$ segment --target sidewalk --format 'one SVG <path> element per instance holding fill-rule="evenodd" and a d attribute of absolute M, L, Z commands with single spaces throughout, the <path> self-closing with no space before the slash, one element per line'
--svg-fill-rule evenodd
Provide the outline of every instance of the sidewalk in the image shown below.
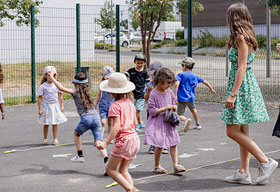
<path fill-rule="evenodd" d="M 84 191 L 103 192 L 119 192 L 124 190 L 119 186 L 115 186 L 105 190 L 105 186 L 114 182 L 111 178 L 103 176 L 104 169 L 103 160 L 97 150 L 93 145 L 91 132 L 87 132 L 82 137 L 82 141 L 87 141 L 82 145 L 85 156 L 85 163 L 71 163 L 70 158 L 76 155 L 76 150 L 73 144 L 73 131 L 79 120 L 73 101 L 65 101 L 65 111 L 68 121 L 59 127 L 59 133 L 58 138 L 62 146 L 42 146 L 42 126 L 36 122 L 37 114 L 37 105 L 31 105 L 7 107 L 5 109 L 7 119 L 0 121 L 0 163 L 1 167 L 0 176 L 0 191 L 15 192 L 62 192 L 66 191 L 77 192 Z M 143 145 L 144 131 L 140 132 L 141 148 L 130 171 L 137 188 L 144 192 L 161 191 L 173 192 L 178 191 L 236 192 L 245 191 L 259 192 L 263 191 L 270 192 L 279 191 L 280 173 L 278 168 L 269 179 L 266 185 L 258 186 L 254 184 L 250 186 L 224 183 L 223 179 L 234 172 L 239 167 L 239 154 L 238 145 L 226 136 L 224 123 L 219 119 L 222 104 L 204 103 L 196 103 L 202 126 L 202 130 L 190 130 L 186 133 L 179 132 L 182 143 L 178 145 L 179 163 L 185 166 L 188 171 L 178 175 L 159 175 L 152 173 L 154 161 L 154 156 L 147 153 L 148 146 Z M 270 136 L 277 117 L 279 109 L 268 110 L 271 122 L 256 124 L 251 125 L 251 136 L 268 156 L 280 161 L 280 139 Z M 169 172 L 173 171 L 170 155 L 162 155 L 161 163 Z M 258 173 L 257 162 L 252 156 L 250 170 L 253 183 Z M 49 132 L 49 141 L 52 142 L 52 132 L 50 127 Z M 14 153 L 5 154 L 2 152 L 16 149 Z M 146 114 L 143 110 L 143 119 L 146 120 Z M 190 111 L 185 115 L 190 118 Z M 107 149 L 110 153 L 112 145 Z"/>

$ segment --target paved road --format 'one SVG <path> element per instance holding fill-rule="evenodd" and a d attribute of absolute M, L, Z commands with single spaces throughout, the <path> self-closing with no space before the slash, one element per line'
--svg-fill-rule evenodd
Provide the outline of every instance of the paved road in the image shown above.
<path fill-rule="evenodd" d="M 42 127 L 36 122 L 37 114 L 37 105 L 28 105 L 22 106 L 6 107 L 6 111 L 7 117 L 4 121 L 0 121 L 0 163 L 1 167 L 0 172 L 0 192 L 60 192 L 64 191 L 77 192 L 118 192 L 123 191 L 119 185 L 105 190 L 106 185 L 113 183 L 111 178 L 103 176 L 103 160 L 95 148 L 92 143 L 92 136 L 89 132 L 82 136 L 83 141 L 89 141 L 83 145 L 86 161 L 82 164 L 70 162 L 70 158 L 77 154 L 73 143 L 73 130 L 79 119 L 75 110 L 74 104 L 72 100 L 65 102 L 65 113 L 69 121 L 59 127 L 59 141 L 64 144 L 70 143 L 69 145 L 55 146 L 50 145 L 46 147 L 41 146 L 42 138 Z M 221 108 L 221 104 L 203 103 L 197 103 L 197 107 L 203 128 L 200 131 L 196 130 L 191 130 L 186 133 L 180 132 L 181 144 L 178 145 L 179 155 L 179 163 L 185 166 L 189 171 L 185 172 L 180 175 L 156 175 L 152 173 L 153 167 L 153 155 L 147 154 L 148 146 L 143 146 L 143 132 L 139 133 L 141 140 L 141 149 L 137 157 L 133 162 L 134 165 L 142 164 L 142 165 L 130 170 L 136 186 L 142 191 L 146 192 L 159 191 L 173 192 L 177 191 L 222 192 L 238 192 L 242 191 L 251 192 L 279 192 L 280 172 L 279 167 L 268 181 L 266 185 L 259 186 L 255 185 L 250 186 L 246 186 L 235 184 L 228 184 L 223 181 L 224 177 L 230 175 L 238 168 L 239 162 L 236 158 L 239 158 L 238 145 L 225 136 L 225 128 L 222 121 L 219 119 Z M 269 153 L 269 156 L 280 162 L 280 139 L 271 136 L 272 128 L 276 120 L 278 113 L 278 109 L 268 111 L 271 121 L 266 123 L 254 124 L 251 128 L 251 135 L 265 152 Z M 170 171 L 172 171 L 172 164 L 170 155 L 162 155 L 161 164 Z M 254 182 L 257 175 L 257 161 L 252 157 L 250 171 Z M 18 152 L 7 154 L 2 152 L 13 149 L 19 150 Z M 49 132 L 49 137 L 52 142 L 51 132 Z M 111 150 L 112 145 L 110 145 L 107 151 Z M 191 115 L 187 111 L 186 116 Z M 145 112 L 143 116 L 145 119 Z"/>

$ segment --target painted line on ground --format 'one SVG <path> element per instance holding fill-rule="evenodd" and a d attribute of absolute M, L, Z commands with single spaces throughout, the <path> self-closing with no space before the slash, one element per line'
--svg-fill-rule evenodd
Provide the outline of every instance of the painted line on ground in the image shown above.
<path fill-rule="evenodd" d="M 72 142 L 74 143 L 68 143 L 55 145 L 51 145 L 38 147 L 23 149 L 19 149 L 17 150 L 15 149 L 3 152 L 4 154 L 8 154 L 18 152 L 22 152 L 34 150 L 41 149 L 43 149 L 57 147 L 64 146 L 73 145 L 76 143 Z M 90 140 L 86 141 L 81 142 L 83 143 L 92 143 L 90 142 L 94 143 L 94 141 Z"/>
<path fill-rule="evenodd" d="M 194 171 L 195 170 L 204 168 L 220 164 L 236 161 L 241 159 L 239 158 L 235 158 L 233 159 L 227 160 L 213 163 L 209 164 L 196 167 L 188 169 L 187 168 L 184 172 Z M 154 175 L 140 178 L 132 180 L 135 182 L 136 181 L 140 181 L 153 178 L 159 177 L 163 176 L 174 175 L 174 172 L 169 172 L 171 173 L 164 174 Z M 115 183 L 110 184 L 105 187 L 105 189 L 107 189 L 114 186 L 118 185 L 118 183 L 114 182 Z M 265 154 L 270 154 L 278 152 L 280 152 L 280 148 L 279 150 L 276 150 L 264 153 Z M 181 173 L 183 173 L 182 171 Z"/>

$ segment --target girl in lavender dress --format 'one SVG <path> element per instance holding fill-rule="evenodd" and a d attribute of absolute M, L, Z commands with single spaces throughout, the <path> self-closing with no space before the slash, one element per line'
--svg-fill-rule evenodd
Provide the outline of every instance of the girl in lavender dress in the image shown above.
<path fill-rule="evenodd" d="M 177 146 L 180 142 L 180 138 L 176 129 L 176 126 L 164 121 L 164 120 L 166 110 L 173 109 L 175 112 L 177 108 L 176 103 L 176 99 L 173 93 L 169 88 L 174 83 L 175 79 L 174 73 L 170 69 L 166 68 L 162 68 L 155 74 L 154 80 L 155 88 L 151 91 L 150 96 L 148 102 L 148 108 L 149 116 L 146 127 L 144 142 L 144 144 L 148 145 L 152 145 L 156 147 L 155 152 L 155 166 L 153 172 L 161 174 L 167 173 L 167 170 L 160 166 L 160 158 L 162 149 L 165 148 L 170 147 L 170 153 L 173 161 L 174 173 L 182 172 L 186 170 L 182 165 L 178 165 L 178 155 Z"/>

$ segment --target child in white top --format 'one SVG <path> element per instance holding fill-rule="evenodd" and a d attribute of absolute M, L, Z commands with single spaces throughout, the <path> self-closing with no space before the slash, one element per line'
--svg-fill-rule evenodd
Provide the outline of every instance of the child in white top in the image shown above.
<path fill-rule="evenodd" d="M 53 144 L 55 145 L 59 144 L 58 139 L 57 141 L 58 128 L 57 124 L 61 124 L 67 121 L 67 120 L 63 113 L 64 109 L 63 101 L 62 92 L 58 90 L 56 86 L 47 78 L 47 74 L 51 71 L 54 71 L 56 77 L 56 75 L 57 75 L 55 67 L 51 66 L 47 66 L 44 70 L 44 75 L 42 79 L 41 84 L 38 90 L 38 100 L 39 116 L 38 121 L 39 123 L 44 125 L 43 130 L 44 138 L 43 143 L 44 145 L 48 144 L 48 129 L 49 125 L 52 125 L 53 131 Z"/>

